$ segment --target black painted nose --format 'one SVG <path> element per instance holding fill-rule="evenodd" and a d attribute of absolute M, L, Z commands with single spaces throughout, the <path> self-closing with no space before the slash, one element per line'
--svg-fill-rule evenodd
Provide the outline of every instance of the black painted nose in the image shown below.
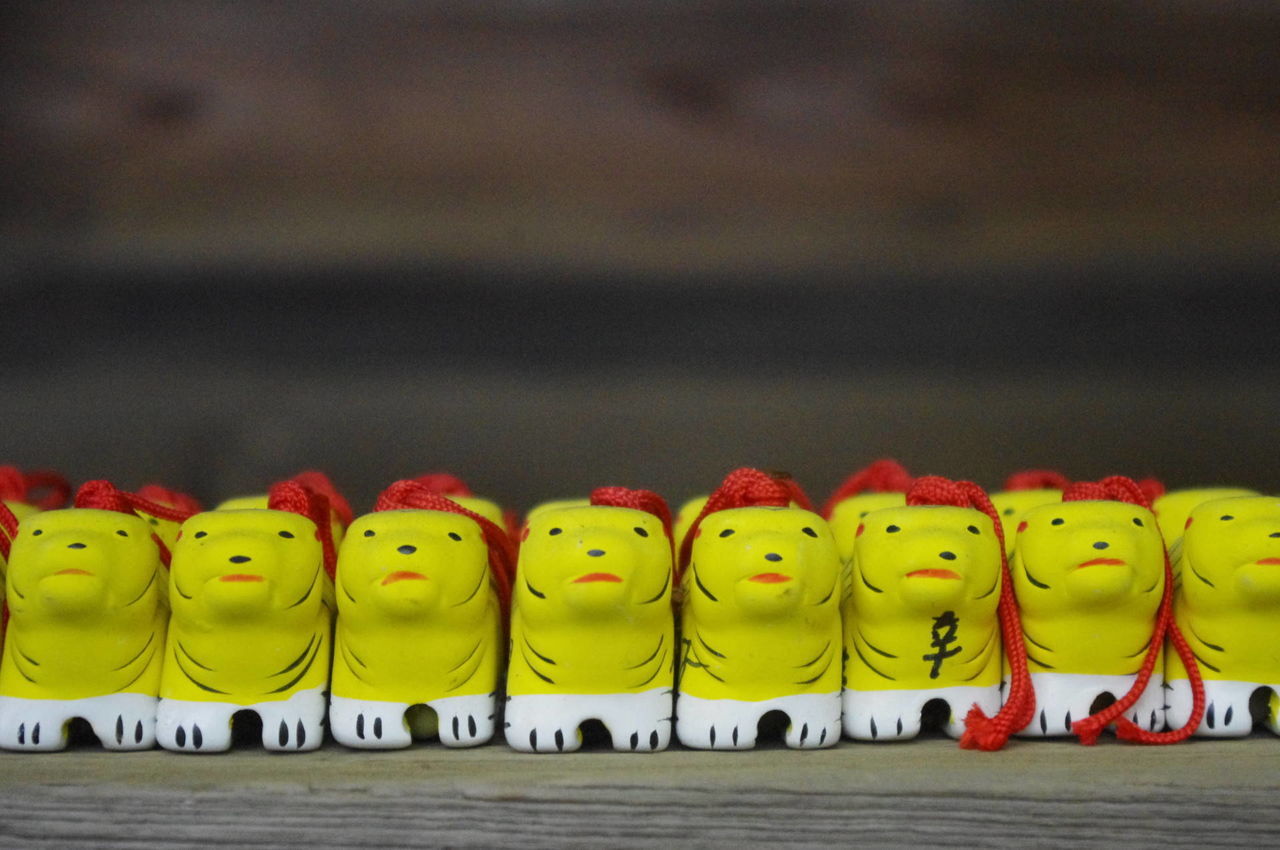
<path fill-rule="evenodd" d="M 945 560 L 951 561 L 956 559 L 956 554 L 950 551 L 943 551 L 939 553 L 939 557 Z"/>
<path fill-rule="evenodd" d="M 251 561 L 251 557 L 238 555 L 236 556 L 231 556 L 228 560 L 232 563 L 238 564 L 245 563 Z"/>
<path fill-rule="evenodd" d="M 86 548 L 86 544 L 79 542 L 68 544 L 67 548 L 76 549 L 82 549 Z"/>
<path fill-rule="evenodd" d="M 599 557 L 605 555 L 605 550 L 596 549 L 592 549 L 587 552 L 588 556 L 595 557 Z"/>
<path fill-rule="evenodd" d="M 1109 548 L 1109 543 L 1102 541 L 1098 541 L 1093 544 L 1093 548 L 1100 550 L 1103 550 Z"/>
<path fill-rule="evenodd" d="M 397 548 L 397 551 L 402 554 L 408 555 L 416 552 L 416 546 L 405 544 L 407 545 L 402 545 Z"/>
<path fill-rule="evenodd" d="M 776 553 L 769 553 L 764 556 L 765 560 L 772 562 L 777 562 L 783 560 L 782 556 Z"/>

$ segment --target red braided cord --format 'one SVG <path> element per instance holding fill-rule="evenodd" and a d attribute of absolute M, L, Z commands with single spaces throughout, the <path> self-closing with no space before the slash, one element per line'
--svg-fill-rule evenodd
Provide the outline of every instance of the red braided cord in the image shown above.
<path fill-rule="evenodd" d="M 1070 484 L 1070 480 L 1064 475 L 1058 471 L 1046 469 L 1029 469 L 1014 472 L 1007 477 L 1003 489 L 1007 491 L 1049 489 L 1063 490 Z"/>
<path fill-rule="evenodd" d="M 924 476 L 915 480 L 906 497 L 907 506 L 942 505 L 977 509 L 991 519 L 998 546 L 1001 563 L 1001 593 L 998 605 L 998 612 L 1005 652 L 1010 664 L 1010 687 L 1003 706 L 994 717 L 987 717 L 975 703 L 966 715 L 964 732 L 958 744 L 964 749 L 999 750 L 1012 734 L 1029 723 L 1035 711 L 1035 697 L 1030 681 L 1019 613 L 1013 591 L 1004 542 L 1003 530 L 997 513 L 984 490 L 973 482 L 952 480 L 937 476 Z"/>
<path fill-rule="evenodd" d="M 333 541 L 331 519 L 331 506 L 327 494 L 312 490 L 296 478 L 271 485 L 268 493 L 268 509 L 294 513 L 310 519 L 316 526 L 316 538 L 322 543 L 323 565 L 330 578 L 334 578 L 336 567 L 336 549 Z"/>
<path fill-rule="evenodd" d="M 489 552 L 489 563 L 504 611 L 509 603 L 511 582 L 514 576 L 516 563 L 516 548 L 505 530 L 486 518 L 462 506 L 415 480 L 402 480 L 393 483 L 380 494 L 374 506 L 374 512 L 401 509 L 433 510 L 459 514 L 472 520 L 479 525 Z"/>
<path fill-rule="evenodd" d="M 56 509 L 65 505 L 71 491 L 71 486 L 65 477 L 56 472 L 48 470 L 35 470 L 25 473 L 13 466 L 0 466 L 0 500 L 6 500 L 26 503 L 44 510 Z M 40 495 L 33 494 L 40 489 L 49 491 Z"/>
<path fill-rule="evenodd" d="M 95 480 L 84 483 L 77 492 L 73 504 L 74 508 L 85 508 L 115 511 L 135 515 L 137 510 L 156 517 L 180 523 L 197 512 L 159 503 L 130 492 L 119 490 L 111 482 L 104 480 Z M 156 534 L 152 533 L 151 537 L 159 551 L 161 561 L 167 568 L 170 564 L 171 552 Z"/>
<path fill-rule="evenodd" d="M 19 528 L 19 521 L 6 504 L 0 501 L 0 531 L 4 531 L 0 536 L 0 554 L 7 563 L 9 558 L 12 539 L 17 535 Z"/>
<path fill-rule="evenodd" d="M 592 492 L 588 502 L 594 506 L 624 507 L 642 511 L 657 517 L 661 521 L 666 536 L 670 539 L 672 535 L 672 520 L 669 507 L 664 499 L 656 492 L 640 489 L 634 490 L 618 486 L 596 488 Z"/>
<path fill-rule="evenodd" d="M 1153 477 L 1148 477 L 1138 481 L 1137 484 L 1146 496 L 1149 502 L 1153 503 L 1156 499 L 1165 494 L 1166 490 L 1165 485 L 1159 480 Z"/>
<path fill-rule="evenodd" d="M 344 526 L 349 526 L 354 519 L 354 513 L 347 500 L 336 488 L 329 477 L 322 472 L 314 470 L 309 470 L 298 473 L 290 479 L 302 485 L 312 491 L 326 497 L 332 510 L 338 517 Z"/>
<path fill-rule="evenodd" d="M 837 504 L 846 499 L 864 492 L 904 492 L 910 488 L 912 481 L 910 473 L 896 460 L 886 458 L 878 460 L 848 476 L 834 491 L 823 506 L 820 513 L 823 517 L 829 519 Z"/>
<path fill-rule="evenodd" d="M 702 520 L 710 514 L 721 510 L 753 506 L 787 507 L 794 501 L 803 505 L 809 503 L 798 485 L 789 478 L 778 477 L 779 473 L 771 474 L 758 469 L 743 467 L 730 472 L 715 491 L 709 496 L 704 506 L 689 528 L 681 542 L 676 565 L 677 583 L 690 558 L 693 541 L 699 533 Z M 803 499 L 795 499 L 798 494 Z"/>
<path fill-rule="evenodd" d="M 444 472 L 436 472 L 422 475 L 415 478 L 413 480 L 440 494 L 447 496 L 457 496 L 470 497 L 474 495 L 470 487 L 460 478 L 450 473 Z"/>
<path fill-rule="evenodd" d="M 139 497 L 187 511 L 193 514 L 203 511 L 203 507 L 199 501 L 189 494 L 179 491 L 170 489 L 156 483 L 148 483 L 138 489 L 136 493 Z"/>
<path fill-rule="evenodd" d="M 1082 744 L 1093 746 L 1103 729 L 1115 721 L 1119 738 L 1146 744 L 1171 744 L 1184 740 L 1194 732 L 1203 716 L 1205 698 L 1202 680 L 1195 657 L 1173 619 L 1173 572 L 1167 549 L 1161 542 L 1164 559 L 1165 582 L 1161 602 L 1157 612 L 1153 637 L 1137 677 L 1127 693 L 1110 706 L 1072 724 L 1072 729 Z M 1193 703 L 1192 713 L 1187 723 L 1180 729 L 1162 733 L 1144 731 L 1123 716 L 1145 692 L 1164 643 L 1166 634 L 1170 635 L 1175 647 L 1187 670 L 1192 689 Z M 1078 482 L 1064 490 L 1063 501 L 1094 500 L 1114 500 L 1151 509 L 1147 488 L 1125 476 L 1111 476 L 1098 482 Z"/>

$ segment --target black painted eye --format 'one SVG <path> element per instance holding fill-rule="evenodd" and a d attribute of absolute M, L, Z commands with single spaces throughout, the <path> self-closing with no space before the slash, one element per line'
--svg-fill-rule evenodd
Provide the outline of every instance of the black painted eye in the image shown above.
<path fill-rule="evenodd" d="M 885 528 L 887 533 L 896 533 L 901 530 L 899 526 L 895 525 L 890 525 Z"/>
<path fill-rule="evenodd" d="M 975 526 L 971 525 L 966 528 L 971 534 L 979 535 L 980 533 L 979 529 Z"/>
<path fill-rule="evenodd" d="M 1133 522 L 1136 526 L 1140 527 L 1144 527 L 1144 524 L 1140 518 L 1136 517 L 1133 518 Z"/>
<path fill-rule="evenodd" d="M 719 535 L 722 538 L 729 537 L 735 533 L 735 529 L 726 529 L 721 531 Z"/>
<path fill-rule="evenodd" d="M 198 539 L 207 536 L 207 532 L 203 531 L 196 531 L 193 536 Z"/>
<path fill-rule="evenodd" d="M 1002 511 L 1002 515 L 1006 516 L 1010 516 L 1014 515 L 1015 511 L 1013 508 L 1007 508 Z"/>
<path fill-rule="evenodd" d="M 32 536 L 38 536 L 42 534 L 44 532 L 40 529 L 36 529 L 32 531 Z"/>
<path fill-rule="evenodd" d="M 1064 524 L 1064 520 L 1061 518 L 1054 518 L 1051 522 L 1051 524 L 1056 526 Z"/>
<path fill-rule="evenodd" d="M 548 531 L 549 535 L 552 536 L 558 535 L 562 533 L 562 529 L 557 527 L 558 528 L 553 528 Z"/>
<path fill-rule="evenodd" d="M 294 538 L 295 535 L 290 532 L 286 530 L 282 530 L 278 532 L 279 536 L 283 538 L 290 539 Z"/>
<path fill-rule="evenodd" d="M 1224 515 L 1220 517 L 1221 520 L 1226 521 L 1233 520 L 1235 516 L 1229 515 Z"/>
<path fill-rule="evenodd" d="M 632 530 L 634 530 L 636 534 L 642 537 L 648 537 L 648 532 L 644 528 L 640 527 L 636 527 Z"/>
<path fill-rule="evenodd" d="M 870 511 L 863 511 L 859 513 L 859 518 L 865 518 L 869 512 Z"/>
<path fill-rule="evenodd" d="M 128 537 L 127 531 L 123 530 L 118 530 L 117 529 L 116 534 L 123 537 Z"/>
<path fill-rule="evenodd" d="M 159 525 L 159 520 L 154 517 L 149 517 L 148 522 L 152 525 Z"/>
<path fill-rule="evenodd" d="M 449 532 L 448 535 L 452 540 L 457 541 L 461 541 L 462 537 L 458 533 L 454 532 Z"/>
<path fill-rule="evenodd" d="M 811 527 L 805 527 L 801 529 L 805 534 L 813 538 L 817 538 L 817 533 Z"/>
<path fill-rule="evenodd" d="M 371 529 L 364 530 L 363 536 L 367 538 L 374 537 L 375 535 L 375 531 Z"/>

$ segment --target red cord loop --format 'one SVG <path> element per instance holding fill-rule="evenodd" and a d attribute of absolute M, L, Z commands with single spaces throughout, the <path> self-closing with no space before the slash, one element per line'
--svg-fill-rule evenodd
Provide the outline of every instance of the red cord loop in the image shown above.
<path fill-rule="evenodd" d="M 672 520 L 669 507 L 664 499 L 656 492 L 640 489 L 635 490 L 618 486 L 596 488 L 590 495 L 589 503 L 594 506 L 624 507 L 642 511 L 657 517 L 661 522 L 665 533 L 669 540 L 672 536 Z"/>
<path fill-rule="evenodd" d="M 77 492 L 73 503 L 73 507 L 114 511 L 134 515 L 139 511 L 159 518 L 181 523 L 198 511 L 163 504 L 117 488 L 108 480 L 95 480 L 84 483 Z M 161 561 L 167 568 L 170 564 L 171 554 L 167 546 L 153 532 L 152 537 L 159 551 Z"/>
<path fill-rule="evenodd" d="M 7 563 L 9 558 L 12 539 L 17 535 L 19 528 L 19 522 L 17 518 L 4 502 L 0 500 L 0 532 L 0 554 Z"/>
<path fill-rule="evenodd" d="M 1019 612 L 1012 588 L 1001 523 L 998 514 L 984 490 L 973 482 L 952 480 L 937 476 L 924 476 L 917 479 L 907 493 L 907 506 L 941 505 L 977 509 L 990 518 L 997 541 L 1001 566 L 1001 593 L 998 604 L 998 614 L 1006 656 L 1010 669 L 1010 685 L 1004 705 L 994 717 L 988 717 L 975 703 L 965 717 L 965 730 L 958 744 L 963 748 L 991 751 L 1002 748 L 1014 732 L 1026 726 L 1032 719 L 1035 709 L 1035 697 L 1030 680 Z"/>
<path fill-rule="evenodd" d="M 436 472 L 422 475 L 415 478 L 413 480 L 440 494 L 451 497 L 455 496 L 472 497 L 474 494 L 470 487 L 460 478 L 450 473 L 444 472 Z"/>
<path fill-rule="evenodd" d="M 864 492 L 904 492 L 910 488 L 912 481 L 910 473 L 897 461 L 888 458 L 875 461 L 866 467 L 851 474 L 838 486 L 823 506 L 820 513 L 823 517 L 829 519 L 837 504 L 846 499 Z"/>
<path fill-rule="evenodd" d="M 65 505 L 71 492 L 71 486 L 65 477 L 56 472 L 48 470 L 34 470 L 25 473 L 12 465 L 0 466 L 0 500 L 22 502 L 44 510 L 58 509 Z"/>
<path fill-rule="evenodd" d="M 330 578 L 334 578 L 336 567 L 336 549 L 332 534 L 331 513 L 332 507 L 327 494 L 309 488 L 296 478 L 273 484 L 268 491 L 268 509 L 294 513 L 309 519 L 316 525 L 316 536 L 322 545 L 324 567 Z"/>
<path fill-rule="evenodd" d="M 199 501 L 189 494 L 179 491 L 170 489 L 155 483 L 148 483 L 138 489 L 137 493 L 139 497 L 180 509 L 194 514 L 203 511 L 203 507 Z"/>
<path fill-rule="evenodd" d="M 1071 482 L 1066 476 L 1056 470 L 1042 469 L 1029 469 L 1015 472 L 1009 475 L 1005 481 L 1003 489 L 1009 491 L 1051 489 L 1056 490 L 1065 490 Z"/>
<path fill-rule="evenodd" d="M 1205 702 L 1203 683 L 1196 658 L 1173 618 L 1173 572 L 1167 549 L 1162 543 L 1165 576 L 1164 591 L 1157 613 L 1153 636 L 1142 666 L 1133 684 L 1127 693 L 1110 706 L 1072 724 L 1072 729 L 1082 744 L 1093 745 L 1104 729 L 1114 721 L 1118 738 L 1139 743 L 1157 745 L 1177 743 L 1186 739 L 1198 728 L 1204 712 Z M 1145 692 L 1165 641 L 1167 634 L 1186 669 L 1192 690 L 1193 708 L 1187 723 L 1179 729 L 1166 732 L 1152 732 L 1141 729 L 1124 715 Z M 1111 476 L 1098 482 L 1077 482 L 1064 491 L 1063 501 L 1091 500 L 1114 500 L 1150 509 L 1151 478 L 1141 483 L 1123 476 Z M 1155 482 L 1162 493 L 1164 488 Z"/>
<path fill-rule="evenodd" d="M 354 521 L 354 513 L 347 500 L 337 489 L 328 476 L 322 472 L 314 470 L 309 470 L 298 473 L 291 480 L 300 484 L 310 490 L 326 497 L 330 508 L 338 517 L 344 526 L 348 526 Z"/>
<path fill-rule="evenodd" d="M 380 494 L 373 508 L 375 512 L 406 509 L 443 511 L 468 517 L 479 525 L 489 553 L 489 563 L 504 611 L 509 603 L 511 582 L 514 576 L 517 557 L 515 547 L 506 531 L 488 519 L 462 506 L 417 480 L 400 480 L 392 484 Z"/>

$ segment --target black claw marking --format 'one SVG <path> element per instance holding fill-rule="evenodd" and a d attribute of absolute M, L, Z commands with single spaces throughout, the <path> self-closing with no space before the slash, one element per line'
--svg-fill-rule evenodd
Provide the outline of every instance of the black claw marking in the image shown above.
<path fill-rule="evenodd" d="M 373 728 L 374 738 L 381 739 L 382 733 L 382 717 L 378 717 L 374 719 Z"/>
<path fill-rule="evenodd" d="M 457 740 L 460 736 L 460 720 L 458 716 L 455 716 L 452 721 L 452 727 L 453 737 Z"/>
<path fill-rule="evenodd" d="M 40 741 L 40 723 L 36 723 L 32 729 L 32 745 L 39 745 Z"/>
<path fill-rule="evenodd" d="M 19 726 L 17 736 L 18 743 L 21 745 L 25 744 L 25 723 L 21 723 Z"/>
<path fill-rule="evenodd" d="M 283 719 L 279 723 L 278 739 L 279 745 L 283 747 L 287 745 L 289 737 L 289 732 L 287 722 Z"/>
<path fill-rule="evenodd" d="M 639 738 L 638 732 L 633 732 L 630 738 L 630 748 L 633 752 L 638 748 Z"/>
<path fill-rule="evenodd" d="M 1039 722 L 1042 733 L 1047 733 L 1047 721 L 1045 713 L 1043 709 L 1039 712 Z"/>
<path fill-rule="evenodd" d="M 877 725 L 873 716 L 870 720 L 870 728 L 871 736 L 873 740 L 878 738 L 878 732 Z"/>
<path fill-rule="evenodd" d="M 563 751 L 564 747 L 564 739 L 563 730 L 557 729 L 554 736 L 556 746 L 558 751 Z"/>
<path fill-rule="evenodd" d="M 1206 711 L 1205 716 L 1206 723 L 1209 729 L 1215 728 L 1215 705 L 1211 702 Z"/>
<path fill-rule="evenodd" d="M 896 723 L 897 731 L 897 735 L 901 736 L 903 732 L 903 726 L 902 719 L 898 718 Z"/>
<path fill-rule="evenodd" d="M 1067 731 L 1070 731 L 1072 724 L 1072 720 L 1070 711 L 1066 711 L 1064 724 Z"/>
<path fill-rule="evenodd" d="M 530 731 L 529 739 L 530 745 L 532 749 L 537 750 L 537 734 L 536 729 Z"/>
<path fill-rule="evenodd" d="M 802 745 L 806 741 L 808 733 L 808 723 L 803 723 L 801 732 L 799 740 Z"/>
<path fill-rule="evenodd" d="M 1150 731 L 1155 731 L 1157 720 L 1157 715 L 1155 710 L 1152 709 L 1150 721 Z M 1228 724 L 1230 721 L 1231 710 L 1229 707 L 1225 720 Z"/>
<path fill-rule="evenodd" d="M 732 742 L 735 746 L 738 744 L 739 736 L 739 727 L 735 726 L 732 733 Z"/>
<path fill-rule="evenodd" d="M 136 724 L 134 732 L 135 740 L 136 743 L 141 743 L 143 739 L 144 731 L 142 722 L 139 720 Z"/>
<path fill-rule="evenodd" d="M 193 724 L 192 735 L 193 746 L 197 749 L 201 749 L 203 741 L 202 731 L 198 725 Z"/>
<path fill-rule="evenodd" d="M 819 747 L 825 743 L 825 739 L 827 735 L 827 729 L 824 727 L 820 735 L 819 742 Z"/>
<path fill-rule="evenodd" d="M 468 728 L 469 736 L 474 738 L 477 734 L 477 725 L 473 716 L 469 715 L 468 718 Z"/>
<path fill-rule="evenodd" d="M 650 735 L 649 740 L 650 750 L 656 750 L 658 746 L 659 742 L 659 738 L 657 730 L 653 730 Z"/>
<path fill-rule="evenodd" d="M 714 747 L 716 739 L 716 731 L 714 725 L 710 730 L 709 738 L 711 747 Z"/>
<path fill-rule="evenodd" d="M 115 728 L 115 737 L 118 745 L 123 744 L 124 732 L 124 724 L 122 715 L 118 715 L 117 722 Z"/>
<path fill-rule="evenodd" d="M 1223 722 L 1225 726 L 1230 726 L 1233 715 L 1233 706 L 1229 706 L 1225 713 L 1224 712 Z M 1153 727 L 1154 725 L 1155 711 L 1152 712 L 1153 720 Z"/>
<path fill-rule="evenodd" d="M 365 737 L 365 732 L 364 728 L 365 724 L 365 719 L 362 713 L 358 715 L 356 722 L 356 734 L 359 739 L 363 740 Z"/>
<path fill-rule="evenodd" d="M 305 744 L 306 736 L 306 732 L 303 722 L 300 718 L 296 725 L 296 745 L 299 749 Z"/>
<path fill-rule="evenodd" d="M 175 741 L 180 748 L 185 746 L 187 737 L 185 729 L 181 726 L 176 729 L 175 736 Z"/>

